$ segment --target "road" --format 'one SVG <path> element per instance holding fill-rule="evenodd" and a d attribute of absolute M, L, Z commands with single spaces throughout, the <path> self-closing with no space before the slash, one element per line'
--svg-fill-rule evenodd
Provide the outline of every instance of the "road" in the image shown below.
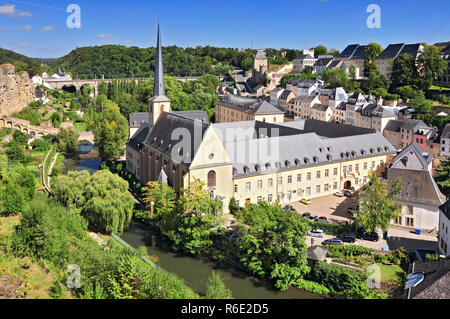
<path fill-rule="evenodd" d="M 403 247 L 410 252 L 420 248 L 425 249 L 437 249 L 438 241 L 437 235 L 424 233 L 420 235 L 415 234 L 412 230 L 393 226 L 389 229 L 387 240 L 382 239 L 377 242 L 371 242 L 358 239 L 356 245 L 360 245 L 366 247 L 381 250 L 386 247 L 392 250 Z M 348 212 L 348 206 L 357 205 L 356 199 L 344 197 L 339 198 L 332 195 L 319 198 L 313 199 L 311 205 L 304 205 L 298 202 L 290 203 L 300 214 L 308 212 L 314 215 L 326 217 L 331 223 L 339 224 L 352 223 L 351 216 Z M 332 239 L 336 236 L 327 236 L 323 239 L 315 239 L 315 245 L 320 244 L 326 239 Z M 307 241 L 308 245 L 312 245 L 310 236 Z M 380 238 L 384 237 L 380 234 Z"/>

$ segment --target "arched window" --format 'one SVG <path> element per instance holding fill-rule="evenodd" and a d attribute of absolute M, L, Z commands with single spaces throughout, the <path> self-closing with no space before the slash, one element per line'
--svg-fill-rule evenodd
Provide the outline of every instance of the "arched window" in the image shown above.
<path fill-rule="evenodd" d="M 208 187 L 216 187 L 216 175 L 215 171 L 210 171 L 208 174 Z"/>

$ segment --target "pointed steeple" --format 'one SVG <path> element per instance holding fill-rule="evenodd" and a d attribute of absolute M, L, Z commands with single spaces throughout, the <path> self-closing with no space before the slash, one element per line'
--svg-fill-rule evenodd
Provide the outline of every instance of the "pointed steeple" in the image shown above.
<path fill-rule="evenodd" d="M 161 42 L 160 21 L 158 19 L 158 33 L 157 37 L 156 58 L 155 72 L 154 87 L 154 95 L 153 100 L 169 100 L 165 95 L 164 71 L 163 66 L 162 43 Z"/>

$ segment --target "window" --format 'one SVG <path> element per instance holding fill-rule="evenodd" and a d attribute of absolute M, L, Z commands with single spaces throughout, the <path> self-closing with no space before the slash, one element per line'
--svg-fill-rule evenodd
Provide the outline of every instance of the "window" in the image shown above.
<path fill-rule="evenodd" d="M 355 185 L 359 185 L 359 180 L 357 177 L 355 180 Z"/>
<path fill-rule="evenodd" d="M 363 184 L 367 184 L 367 177 L 364 177 L 363 180 Z"/>
<path fill-rule="evenodd" d="M 268 187 L 271 188 L 273 187 L 273 180 L 271 177 L 268 181 Z"/>
<path fill-rule="evenodd" d="M 278 184 L 281 186 L 283 183 L 283 179 L 284 178 L 280 177 L 278 179 Z"/>
<path fill-rule="evenodd" d="M 414 215 L 414 207 L 410 206 L 408 208 L 408 215 Z"/>
<path fill-rule="evenodd" d="M 349 165 L 348 170 L 348 172 L 352 172 L 353 167 L 351 166 L 353 165 Z"/>
<path fill-rule="evenodd" d="M 248 182 L 246 184 L 246 190 L 247 192 L 251 191 L 251 184 L 252 183 Z"/>
<path fill-rule="evenodd" d="M 301 198 L 302 196 L 302 191 L 303 190 L 299 189 L 298 188 L 297 193 L 298 198 Z"/>
<path fill-rule="evenodd" d="M 359 173 L 359 164 L 357 164 L 356 163 L 355 168 L 356 173 Z"/>
<path fill-rule="evenodd" d="M 214 171 L 210 171 L 208 174 L 208 186 L 209 188 L 214 187 L 216 187 L 216 173 Z"/>
<path fill-rule="evenodd" d="M 234 192 L 237 193 L 238 193 L 238 185 L 236 185 L 238 184 L 234 185 Z"/>
<path fill-rule="evenodd" d="M 334 182 L 333 186 L 333 190 L 337 190 L 338 188 L 338 183 L 336 182 Z"/>
<path fill-rule="evenodd" d="M 367 170 L 368 168 L 368 163 L 367 162 L 363 164 L 365 165 L 363 166 L 364 170 Z"/>
<path fill-rule="evenodd" d="M 375 169 L 376 165 L 375 161 L 372 161 L 372 166 L 371 164 L 372 169 Z"/>
<path fill-rule="evenodd" d="M 319 171 L 317 171 L 316 175 L 317 179 L 320 179 L 321 177 L 321 172 Z"/>
<path fill-rule="evenodd" d="M 299 174 L 297 176 L 297 182 L 301 182 L 302 180 L 302 176 L 303 175 Z"/>
<path fill-rule="evenodd" d="M 268 201 L 270 204 L 273 200 L 273 196 L 274 195 L 270 194 L 268 196 Z"/>
<path fill-rule="evenodd" d="M 262 198 L 260 195 L 257 199 L 257 203 L 261 203 L 262 202 Z"/>
<path fill-rule="evenodd" d="M 257 183 L 258 189 L 262 189 L 262 180 L 259 180 Z"/>
<path fill-rule="evenodd" d="M 329 169 L 325 170 L 325 177 L 329 177 L 329 170 L 327 170 Z"/>
<path fill-rule="evenodd" d="M 288 184 L 292 184 L 292 176 L 288 176 Z"/>
<path fill-rule="evenodd" d="M 414 227 L 414 218 L 410 218 L 408 216 L 406 219 L 406 226 L 409 227 Z"/>
<path fill-rule="evenodd" d="M 307 196 L 311 195 L 311 187 L 308 187 L 306 190 L 306 195 L 309 195 Z"/>
<path fill-rule="evenodd" d="M 336 168 L 334 168 L 334 176 L 337 176 L 338 174 L 338 169 Z"/>
<path fill-rule="evenodd" d="M 316 187 L 316 194 L 320 194 L 321 192 L 321 186 L 319 185 L 317 186 Z"/>
<path fill-rule="evenodd" d="M 307 180 L 310 181 L 311 179 L 311 173 L 307 173 Z"/>
<path fill-rule="evenodd" d="M 325 184 L 327 185 L 324 185 L 324 191 L 327 192 L 329 191 L 329 184 Z"/>
<path fill-rule="evenodd" d="M 292 197 L 292 193 L 293 192 L 289 191 L 287 193 L 287 199 L 290 203 Z"/>

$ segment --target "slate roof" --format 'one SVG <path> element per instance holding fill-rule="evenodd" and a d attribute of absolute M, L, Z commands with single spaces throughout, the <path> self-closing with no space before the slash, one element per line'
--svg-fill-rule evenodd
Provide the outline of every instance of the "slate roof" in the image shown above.
<path fill-rule="evenodd" d="M 313 109 L 324 112 L 327 111 L 328 108 L 330 108 L 330 106 L 326 104 L 316 104 L 311 108 Z"/>
<path fill-rule="evenodd" d="M 292 85 L 298 88 L 310 88 L 314 86 L 316 84 L 321 82 L 317 81 L 319 80 L 311 79 L 296 78 L 289 81 L 288 84 Z"/>
<path fill-rule="evenodd" d="M 266 52 L 263 50 L 258 50 L 256 55 L 255 58 L 256 59 L 267 59 Z"/>
<path fill-rule="evenodd" d="M 144 123 L 149 121 L 149 113 L 147 112 L 139 112 L 137 113 L 131 113 L 129 116 L 129 124 L 130 128 L 137 128 L 141 127 Z"/>
<path fill-rule="evenodd" d="M 379 106 L 375 104 L 368 104 L 368 105 L 360 109 L 360 113 L 365 116 L 374 117 L 386 118 L 389 117 L 396 117 L 395 113 L 392 111 L 381 106 Z"/>
<path fill-rule="evenodd" d="M 323 261 L 326 257 L 328 253 L 328 250 L 318 246 L 313 246 L 315 247 L 309 247 L 307 250 L 307 259 L 313 260 L 316 261 Z"/>
<path fill-rule="evenodd" d="M 127 145 L 131 146 L 134 150 L 139 151 L 141 150 L 145 141 L 145 140 L 149 133 L 149 123 L 145 121 L 140 127 L 136 133 L 131 137 L 127 143 Z"/>
<path fill-rule="evenodd" d="M 424 170 L 428 171 L 429 165 L 432 161 L 432 157 L 417 143 L 413 142 L 399 154 L 395 158 L 392 163 L 391 168 L 403 169 L 407 169 Z"/>
<path fill-rule="evenodd" d="M 448 139 L 450 139 L 450 123 L 446 125 L 441 136 L 441 138 Z"/>
<path fill-rule="evenodd" d="M 393 154 L 396 150 L 383 136 L 376 131 L 349 126 L 313 120 L 303 120 L 279 124 L 272 124 L 257 122 L 242 122 L 213 124 L 233 160 L 233 174 L 235 178 L 285 171 L 299 168 L 315 166 L 359 158 L 365 158 L 377 155 Z M 232 128 L 237 128 L 249 133 L 231 137 L 226 134 L 226 130 Z M 274 145 L 275 149 L 266 155 L 267 151 L 261 153 L 261 148 L 265 145 Z M 269 135 L 272 129 L 280 130 L 274 136 Z M 242 155 L 239 151 L 243 146 L 247 152 Z M 263 134 L 257 133 L 263 130 Z"/>
<path fill-rule="evenodd" d="M 424 280 L 417 286 L 405 291 L 404 299 L 450 299 L 450 259 L 440 259 L 439 261 L 427 262 L 416 262 L 410 265 L 409 273 L 424 273 Z"/>
<path fill-rule="evenodd" d="M 414 131 L 414 133 L 418 130 L 422 128 L 426 128 L 428 127 L 422 120 L 418 120 L 408 119 L 406 121 L 394 120 L 390 120 L 387 125 L 386 124 L 385 130 L 395 132 L 401 132 L 401 129 L 404 129 Z"/>
<path fill-rule="evenodd" d="M 440 209 L 449 220 L 450 220 L 450 201 L 447 201 L 445 204 L 440 207 Z"/>
<path fill-rule="evenodd" d="M 390 44 L 376 59 L 376 60 L 387 59 L 393 59 L 397 58 L 400 54 L 401 50 L 403 49 L 404 43 L 399 43 L 401 44 Z"/>
<path fill-rule="evenodd" d="M 355 51 L 351 59 L 365 59 L 365 50 L 367 46 L 358 46 L 358 47 Z"/>
<path fill-rule="evenodd" d="M 304 55 L 306 54 L 303 54 L 301 55 L 294 60 L 302 60 L 311 59 L 315 59 L 314 57 L 308 54 Z"/>
<path fill-rule="evenodd" d="M 360 44 L 354 44 L 346 47 L 337 57 L 340 58 L 348 58 L 350 59 L 354 54 L 357 49 L 358 49 L 359 45 Z"/>
<path fill-rule="evenodd" d="M 314 67 L 320 67 L 322 66 L 327 67 L 333 60 L 333 58 L 319 58 L 314 65 Z"/>
<path fill-rule="evenodd" d="M 179 154 L 179 150 L 175 150 L 174 147 L 181 141 L 173 141 L 171 135 L 176 130 L 181 130 L 188 131 L 191 137 L 190 142 L 190 152 L 182 153 L 180 155 L 183 165 L 189 168 L 196 154 L 203 139 L 203 137 L 210 124 L 173 113 L 168 113 L 164 112 L 159 119 L 143 143 L 153 149 L 154 149 L 167 156 L 172 158 L 172 154 Z"/>
<path fill-rule="evenodd" d="M 282 94 L 280 95 L 280 99 L 282 100 L 286 100 L 290 97 L 288 96 L 293 93 L 291 90 L 284 90 Z"/>
<path fill-rule="evenodd" d="M 338 60 L 333 60 L 331 64 L 329 66 L 330 69 L 333 69 L 341 65 L 342 61 Z"/>
<path fill-rule="evenodd" d="M 207 112 L 202 110 L 193 110 L 189 111 L 180 111 L 172 112 L 173 114 L 181 116 L 189 119 L 203 121 L 201 122 L 208 123 L 209 123 Z"/>
<path fill-rule="evenodd" d="M 220 98 L 220 104 L 251 114 L 257 115 L 274 114 L 284 114 L 284 112 L 268 102 L 259 99 L 243 97 L 234 95 L 227 95 Z"/>

